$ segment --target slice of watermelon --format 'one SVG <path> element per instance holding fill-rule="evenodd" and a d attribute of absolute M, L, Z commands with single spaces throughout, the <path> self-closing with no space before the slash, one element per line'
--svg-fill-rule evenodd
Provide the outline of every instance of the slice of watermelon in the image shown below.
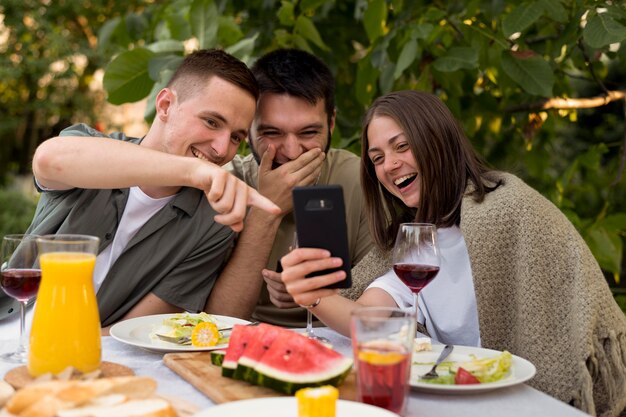
<path fill-rule="evenodd" d="M 352 360 L 314 340 L 292 331 L 280 332 L 264 355 L 259 360 L 255 370 L 258 374 L 257 384 L 265 386 L 290 395 L 295 393 L 298 389 L 306 387 L 328 385 L 338 386 L 349 373 L 352 366 Z"/>
<path fill-rule="evenodd" d="M 234 325 L 229 340 L 229 345 L 226 351 L 222 364 L 222 376 L 232 377 L 237 366 L 237 361 L 247 346 L 250 341 L 254 338 L 257 331 L 257 326 Z"/>
<path fill-rule="evenodd" d="M 257 373 L 254 369 L 260 359 L 266 352 L 276 337 L 281 333 L 291 331 L 275 326 L 262 323 L 257 326 L 258 330 L 254 338 L 251 339 L 237 361 L 237 366 L 234 372 L 233 378 L 243 380 L 254 384 L 257 383 Z"/>

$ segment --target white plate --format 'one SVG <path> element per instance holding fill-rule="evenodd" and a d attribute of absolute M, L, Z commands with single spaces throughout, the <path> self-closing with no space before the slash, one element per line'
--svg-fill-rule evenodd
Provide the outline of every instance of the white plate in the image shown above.
<path fill-rule="evenodd" d="M 411 374 L 411 385 L 414 389 L 425 392 L 444 394 L 463 394 L 478 393 L 511 386 L 525 382 L 534 376 L 536 372 L 535 366 L 527 360 L 513 355 L 512 360 L 511 373 L 502 380 L 490 383 L 463 385 L 447 385 L 431 384 L 418 381 L 419 376 L 428 372 L 439 355 L 445 345 L 432 345 L 432 351 L 414 353 Z M 446 361 L 463 362 L 470 360 L 470 354 L 474 355 L 478 358 L 498 356 L 501 352 L 493 350 L 474 347 L 460 346 L 455 346 L 453 351 Z M 428 363 L 432 365 L 415 365 L 415 362 Z"/>
<path fill-rule="evenodd" d="M 139 317 L 130 319 L 119 322 L 113 325 L 110 330 L 110 335 L 115 339 L 123 343 L 158 352 L 170 352 L 207 351 L 226 348 L 229 344 L 224 344 L 208 347 L 196 347 L 189 345 L 180 345 L 160 340 L 151 336 L 155 328 L 159 327 L 165 319 L 172 317 L 175 314 L 161 314 Z M 218 328 L 230 327 L 235 324 L 248 324 L 251 322 L 241 319 L 227 316 L 215 315 L 211 315 L 215 320 Z"/>
<path fill-rule="evenodd" d="M 267 398 L 262 398 L 229 402 L 206 409 L 194 415 L 193 417 L 240 417 L 244 416 L 265 417 L 298 417 L 296 398 L 292 397 L 271 397 Z M 336 417 L 400 417 L 396 414 L 381 408 L 357 402 L 337 400 Z"/>

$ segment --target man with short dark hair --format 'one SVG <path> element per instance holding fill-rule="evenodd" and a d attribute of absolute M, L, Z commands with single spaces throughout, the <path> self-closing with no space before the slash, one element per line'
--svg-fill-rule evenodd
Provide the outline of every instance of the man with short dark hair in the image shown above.
<path fill-rule="evenodd" d="M 331 135 L 335 125 L 334 78 L 329 68 L 319 59 L 304 51 L 293 49 L 278 49 L 259 58 L 252 68 L 260 88 L 260 96 L 249 139 L 252 154 L 245 157 L 236 156 L 227 167 L 238 177 L 257 189 L 281 208 L 280 215 L 267 214 L 252 207 L 245 222 L 246 227 L 239 237 L 231 258 L 216 284 L 216 288 L 226 288 L 238 296 L 230 302 L 230 314 L 285 326 L 300 327 L 306 323 L 306 311 L 293 302 L 280 280 L 278 260 L 289 251 L 294 241 L 295 226 L 293 217 L 291 192 L 294 187 L 318 184 L 338 184 L 342 186 L 345 200 L 349 243 L 353 266 L 370 250 L 371 243 L 361 196 L 359 177 L 359 158 L 348 151 L 330 148 Z M 207 311 L 213 310 L 216 299 L 210 299 L 206 307 Z"/>
<path fill-rule="evenodd" d="M 129 138 L 121 132 L 107 136 L 85 125 L 76 125 L 64 130 L 61 135 L 43 142 L 35 152 L 33 170 L 37 185 L 42 194 L 34 219 L 27 232 L 36 234 L 77 233 L 100 237 L 100 250 L 96 263 L 94 278 L 102 326 L 106 328 L 121 319 L 159 313 L 202 310 L 232 244 L 234 232 L 242 229 L 247 204 L 277 214 L 279 210 L 275 205 L 220 167 L 232 159 L 241 141 L 245 140 L 254 115 L 258 90 L 254 76 L 241 61 L 220 50 L 201 50 L 188 55 L 168 83 L 156 96 L 156 117 L 144 138 Z M 213 313 L 221 313 L 218 306 Z"/>

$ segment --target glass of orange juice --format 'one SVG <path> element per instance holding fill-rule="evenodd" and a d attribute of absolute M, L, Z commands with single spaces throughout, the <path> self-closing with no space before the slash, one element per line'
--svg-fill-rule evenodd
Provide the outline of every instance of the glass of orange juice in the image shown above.
<path fill-rule="evenodd" d="M 403 415 L 406 405 L 406 400 L 409 388 L 409 380 L 414 339 L 416 332 L 416 320 L 414 311 L 407 311 L 395 308 L 377 307 L 365 307 L 352 311 L 351 330 L 352 342 L 357 374 L 358 401 L 384 408 L 398 414 Z"/>
<path fill-rule="evenodd" d="M 30 338 L 30 344 L 27 367 L 29 372 L 33 377 L 48 373 L 58 374 L 70 366 L 85 374 L 99 368 L 101 357 L 101 338 L 99 314 L 94 290 L 92 277 L 100 240 L 95 236 L 59 234 L 42 236 L 38 239 L 39 255 L 42 277 L 34 314 Z"/>

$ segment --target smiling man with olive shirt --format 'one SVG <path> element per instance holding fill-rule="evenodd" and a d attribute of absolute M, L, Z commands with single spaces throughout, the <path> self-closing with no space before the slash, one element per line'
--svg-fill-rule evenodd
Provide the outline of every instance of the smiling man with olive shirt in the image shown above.
<path fill-rule="evenodd" d="M 370 250 L 371 244 L 361 193 L 359 177 L 360 159 L 346 150 L 330 149 L 330 139 L 335 123 L 334 92 L 334 79 L 328 67 L 319 59 L 304 51 L 292 49 L 280 49 L 262 56 L 251 68 L 259 84 L 260 96 L 249 139 L 252 154 L 245 157 L 237 155 L 226 168 L 281 207 L 280 215 L 269 214 L 252 207 L 245 221 L 245 227 L 239 237 L 231 258 L 215 286 L 237 295 L 229 300 L 230 314 L 284 326 L 301 327 L 306 324 L 306 310 L 296 305 L 284 288 L 277 268 L 279 259 L 288 252 L 293 244 L 295 228 L 291 192 L 295 186 L 338 184 L 343 187 L 351 257 L 353 266 Z M 215 299 L 208 302 L 205 310 L 212 311 Z"/>
<path fill-rule="evenodd" d="M 202 310 L 209 296 L 223 301 L 228 296 L 211 290 L 232 246 L 234 232 L 242 229 L 247 204 L 278 214 L 279 208 L 241 181 L 219 167 L 232 159 L 241 141 L 245 139 L 254 116 L 258 91 L 256 80 L 244 63 L 221 50 L 200 50 L 186 56 L 168 84 L 155 98 L 156 116 L 144 138 L 132 138 L 120 133 L 106 135 L 83 124 L 65 129 L 60 136 L 45 141 L 37 148 L 33 161 L 33 172 L 42 195 L 28 233 L 41 234 L 73 233 L 94 235 L 101 239 L 94 275 L 101 324 L 105 328 L 120 320 L 151 314 Z M 222 314 L 219 304 L 211 313 Z"/>

